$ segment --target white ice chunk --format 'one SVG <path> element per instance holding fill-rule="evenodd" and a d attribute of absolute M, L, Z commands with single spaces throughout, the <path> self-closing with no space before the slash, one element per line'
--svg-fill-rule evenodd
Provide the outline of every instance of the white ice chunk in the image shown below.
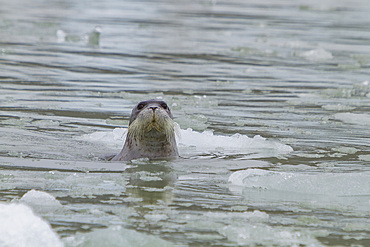
<path fill-rule="evenodd" d="M 303 57 L 308 60 L 313 61 L 320 61 L 329 60 L 333 58 L 332 54 L 328 51 L 325 50 L 321 48 L 317 49 L 316 49 L 301 53 L 300 56 Z"/>
<path fill-rule="evenodd" d="M 49 224 L 39 217 L 35 215 L 29 207 L 25 205 L 14 203 L 9 204 L 0 204 L 0 217 L 1 221 L 0 228 L 0 246 L 5 247 L 38 247 L 42 246 L 49 247 L 62 247 L 63 245 L 56 233 L 51 228 Z"/>
<path fill-rule="evenodd" d="M 276 156 L 280 154 L 286 154 L 294 150 L 289 146 L 278 142 L 267 140 L 261 136 L 257 135 L 252 138 L 245 135 L 239 134 L 235 134 L 231 136 L 216 135 L 210 131 L 198 132 L 188 128 L 188 129 L 180 131 L 181 137 L 178 141 L 179 146 L 194 147 L 197 151 L 204 152 L 219 152 L 228 155 L 240 154 L 245 155 L 249 155 L 253 154 L 257 157 L 265 156 Z"/>
<path fill-rule="evenodd" d="M 62 206 L 60 202 L 53 196 L 45 192 L 36 190 L 31 190 L 24 194 L 23 197 L 18 201 L 24 203 L 31 207 L 34 211 L 39 213 L 44 212 L 42 213 L 49 212 L 53 212 L 57 210 L 62 208 Z"/>
<path fill-rule="evenodd" d="M 65 42 L 66 36 L 67 36 L 65 32 L 62 30 L 57 30 L 56 34 L 57 38 L 57 42 L 60 43 L 61 43 Z"/>

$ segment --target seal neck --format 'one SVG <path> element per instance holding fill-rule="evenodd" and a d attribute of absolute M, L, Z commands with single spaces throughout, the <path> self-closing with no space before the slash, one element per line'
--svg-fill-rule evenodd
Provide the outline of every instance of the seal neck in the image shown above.
<path fill-rule="evenodd" d="M 131 138 L 128 135 L 124 145 L 124 146 L 121 152 L 115 160 L 129 160 L 141 158 L 157 159 L 162 158 L 174 158 L 179 156 L 176 141 L 174 135 L 170 137 L 164 135 L 163 138 L 158 138 L 158 136 L 154 137 L 146 136 L 146 138 L 139 139 Z"/>

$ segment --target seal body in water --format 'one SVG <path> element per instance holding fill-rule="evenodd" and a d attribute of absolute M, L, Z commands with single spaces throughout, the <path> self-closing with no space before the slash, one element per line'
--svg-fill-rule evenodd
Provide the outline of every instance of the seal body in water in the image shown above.
<path fill-rule="evenodd" d="M 164 158 L 174 158 L 179 156 L 175 136 L 174 126 L 175 126 L 171 112 L 168 106 L 164 101 L 151 100 L 139 102 L 133 109 L 131 115 L 125 143 L 120 153 L 113 157 L 111 161 L 126 161 L 139 158 L 147 158 L 151 159 Z"/>

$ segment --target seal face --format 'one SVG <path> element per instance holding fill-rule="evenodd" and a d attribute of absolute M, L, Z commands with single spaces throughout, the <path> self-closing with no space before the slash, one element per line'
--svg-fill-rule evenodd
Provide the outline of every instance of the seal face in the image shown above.
<path fill-rule="evenodd" d="M 126 161 L 139 158 L 143 158 L 145 157 L 150 159 L 163 158 L 173 158 L 178 157 L 178 152 L 175 137 L 173 116 L 168 106 L 164 101 L 152 100 L 139 102 L 133 109 L 130 118 L 130 120 L 126 140 L 120 153 L 115 156 L 111 161 Z"/>

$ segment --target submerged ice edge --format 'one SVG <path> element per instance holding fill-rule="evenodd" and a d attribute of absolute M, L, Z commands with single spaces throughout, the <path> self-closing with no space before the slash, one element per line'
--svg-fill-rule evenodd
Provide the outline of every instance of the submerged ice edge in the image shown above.
<path fill-rule="evenodd" d="M 357 196 L 364 197 L 370 197 L 370 172 L 354 173 L 295 173 L 285 172 L 269 171 L 258 169 L 247 169 L 249 170 L 236 171 L 229 176 L 228 181 L 231 185 L 241 186 L 245 188 L 256 188 L 268 191 L 278 191 L 307 194 L 338 196 L 353 197 Z"/>
<path fill-rule="evenodd" d="M 217 135 L 210 131 L 197 132 L 189 128 L 185 130 L 178 128 L 176 130 L 176 140 L 178 144 L 180 152 L 182 151 L 186 152 L 190 155 L 192 155 L 189 149 L 194 150 L 194 153 L 200 153 L 219 152 L 225 155 L 248 155 L 258 153 L 260 153 L 262 157 L 266 156 L 267 157 L 283 155 L 294 151 L 291 146 L 273 140 L 269 140 L 259 135 L 254 136 L 253 138 L 237 133 L 230 136 Z M 116 128 L 111 132 L 101 131 L 95 132 L 81 136 L 77 139 L 88 141 L 97 142 L 101 142 L 110 147 L 117 149 L 121 148 L 126 137 L 127 128 Z"/>

